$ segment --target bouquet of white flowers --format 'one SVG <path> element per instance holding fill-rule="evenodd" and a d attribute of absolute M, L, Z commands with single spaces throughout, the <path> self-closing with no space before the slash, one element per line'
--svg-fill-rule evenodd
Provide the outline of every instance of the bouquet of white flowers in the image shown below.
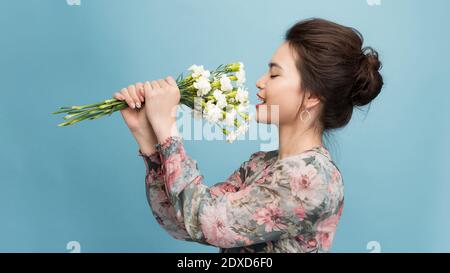
<path fill-rule="evenodd" d="M 180 91 L 180 104 L 184 104 L 193 110 L 192 114 L 195 119 L 204 119 L 221 127 L 227 141 L 231 143 L 241 134 L 245 134 L 248 129 L 248 125 L 250 118 L 248 111 L 249 102 L 248 97 L 248 92 L 244 86 L 246 79 L 243 62 L 236 62 L 225 65 L 221 65 L 211 72 L 204 69 L 203 65 L 193 65 L 189 68 L 190 74 L 184 78 L 182 73 L 176 80 L 177 85 Z M 63 118 L 68 121 L 57 125 L 62 126 L 71 125 L 83 120 L 87 119 L 91 120 L 96 119 L 128 107 L 127 102 L 114 99 L 109 99 L 98 103 L 79 106 L 62 107 L 57 111 L 51 114 L 67 113 Z"/>

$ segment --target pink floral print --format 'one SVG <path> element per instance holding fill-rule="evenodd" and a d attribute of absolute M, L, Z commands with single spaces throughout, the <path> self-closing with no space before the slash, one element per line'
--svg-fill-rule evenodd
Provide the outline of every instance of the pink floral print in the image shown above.
<path fill-rule="evenodd" d="M 317 146 L 294 156 L 278 159 L 278 150 L 265 152 L 257 151 L 225 180 L 208 187 L 204 182 L 196 161 L 186 154 L 181 136 L 171 136 L 156 146 L 156 152 L 148 156 L 138 152 L 144 160 L 146 167 L 146 194 L 152 213 L 159 224 L 174 238 L 219 247 L 221 252 L 326 252 L 330 251 L 344 203 L 344 184 L 339 170 L 333 161 L 330 154 L 324 146 Z"/>

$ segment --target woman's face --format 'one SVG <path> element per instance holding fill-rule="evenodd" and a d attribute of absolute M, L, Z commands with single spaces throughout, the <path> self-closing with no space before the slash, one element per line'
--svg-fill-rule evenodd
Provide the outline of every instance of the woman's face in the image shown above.
<path fill-rule="evenodd" d="M 300 87 L 301 81 L 299 73 L 296 67 L 293 53 L 289 47 L 288 43 L 284 42 L 276 50 L 270 62 L 268 71 L 257 81 L 256 86 L 260 90 L 257 95 L 261 101 L 261 104 L 256 105 L 256 118 L 257 122 L 265 123 L 282 124 L 293 122 L 297 119 L 297 114 L 301 104 L 303 95 Z"/>

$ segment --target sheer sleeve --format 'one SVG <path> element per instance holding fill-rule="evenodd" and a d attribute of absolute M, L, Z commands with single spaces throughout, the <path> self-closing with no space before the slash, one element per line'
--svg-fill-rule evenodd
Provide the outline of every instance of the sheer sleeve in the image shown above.
<path fill-rule="evenodd" d="M 185 228 L 180 222 L 175 219 L 175 211 L 166 194 L 164 182 L 162 175 L 160 155 L 158 151 L 155 152 L 150 155 L 145 155 L 139 149 L 138 155 L 142 157 L 146 166 L 145 185 L 147 201 L 150 206 L 152 213 L 160 226 L 164 228 L 169 234 L 176 239 L 185 240 L 189 240 L 190 237 Z"/>
<path fill-rule="evenodd" d="M 326 180 L 319 176 L 320 166 L 308 162 L 276 165 L 272 177 L 272 183 L 252 183 L 248 185 L 243 183 L 249 170 L 248 165 L 256 160 L 265 160 L 255 154 L 226 180 L 211 187 L 205 185 L 196 161 L 187 155 L 183 143 L 181 136 L 171 136 L 161 143 L 157 144 L 157 149 L 160 154 L 162 178 L 165 188 L 165 192 L 173 209 L 174 219 L 179 225 L 184 227 L 191 240 L 224 248 L 240 247 L 294 236 L 300 232 L 310 229 L 312 224 L 318 219 L 329 206 L 327 191 L 328 187 Z M 307 186 L 311 191 L 301 190 Z"/>

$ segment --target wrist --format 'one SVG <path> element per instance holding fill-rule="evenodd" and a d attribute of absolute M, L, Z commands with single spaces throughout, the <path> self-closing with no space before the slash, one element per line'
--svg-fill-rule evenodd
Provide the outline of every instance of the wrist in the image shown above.
<path fill-rule="evenodd" d="M 132 133 L 142 153 L 147 155 L 151 154 L 156 151 L 155 146 L 156 145 L 158 140 L 157 139 L 153 132 L 147 131 L 136 131 Z"/>
<path fill-rule="evenodd" d="M 177 127 L 176 120 L 171 118 L 172 119 L 161 120 L 155 121 L 155 125 L 153 128 L 157 139 L 158 143 L 162 143 L 165 140 L 170 136 L 179 136 L 178 128 Z M 153 126 L 153 122 L 152 125 Z"/>

